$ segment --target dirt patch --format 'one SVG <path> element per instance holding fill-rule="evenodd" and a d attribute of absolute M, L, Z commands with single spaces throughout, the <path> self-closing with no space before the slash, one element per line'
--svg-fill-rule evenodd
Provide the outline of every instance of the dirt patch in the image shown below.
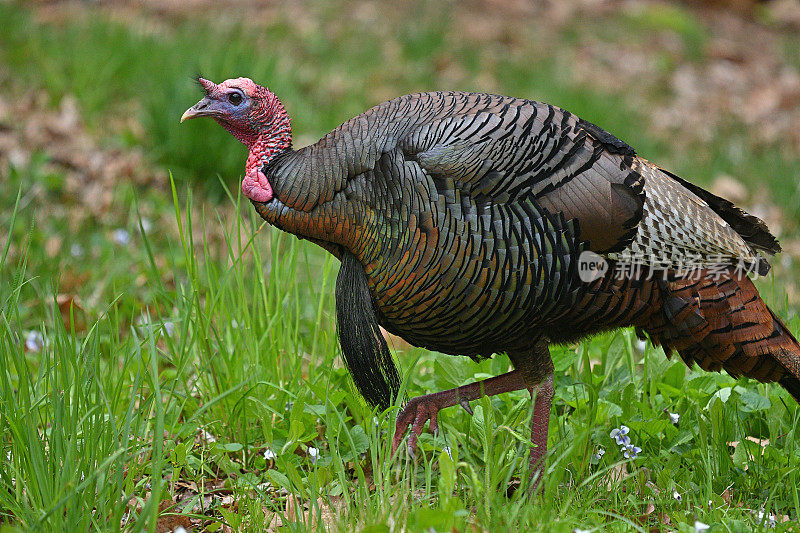
<path fill-rule="evenodd" d="M 141 186 L 163 186 L 167 176 L 166 172 L 147 164 L 141 149 L 102 148 L 95 138 L 85 130 L 76 100 L 69 96 L 64 97 L 56 109 L 51 108 L 47 95 L 42 92 L 30 93 L 18 97 L 5 92 L 0 94 L 0 179 L 7 180 L 9 171 L 39 165 L 38 172 L 64 175 L 63 195 L 57 203 L 78 204 L 74 212 L 78 222 L 90 214 L 101 221 L 107 220 L 112 209 L 115 188 L 126 182 Z M 34 184 L 31 194 L 42 196 L 41 184 Z"/>

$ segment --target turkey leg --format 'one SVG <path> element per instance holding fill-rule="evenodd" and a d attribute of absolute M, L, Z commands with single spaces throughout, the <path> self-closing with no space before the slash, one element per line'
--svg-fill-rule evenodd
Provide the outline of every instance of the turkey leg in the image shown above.
<path fill-rule="evenodd" d="M 416 447 L 417 439 L 424 429 L 425 422 L 430 420 L 430 428 L 434 433 L 438 430 L 437 415 L 439 410 L 459 404 L 472 414 L 469 401 L 485 396 L 491 396 L 521 389 L 527 387 L 520 371 L 514 370 L 505 374 L 452 389 L 413 398 L 406 404 L 397 418 L 392 447 L 393 456 L 410 424 L 411 432 L 408 442 L 408 451 L 412 454 Z"/>
<path fill-rule="evenodd" d="M 547 450 L 547 443 L 550 413 L 554 394 L 553 375 L 552 373 L 539 385 L 538 390 L 530 389 L 533 403 L 533 413 L 531 421 L 531 440 L 534 445 L 530 452 L 530 466 L 529 470 L 531 478 L 537 476 L 533 483 L 532 490 L 536 490 L 541 480 L 544 470 L 545 458 Z"/>
<path fill-rule="evenodd" d="M 434 433 L 438 430 L 437 415 L 439 410 L 459 404 L 472 414 L 469 401 L 480 398 L 527 388 L 531 393 L 533 404 L 533 415 L 531 423 L 531 440 L 534 445 L 530 453 L 530 476 L 539 475 L 535 482 L 535 487 L 539 482 L 546 453 L 550 409 L 554 393 L 552 370 L 544 379 L 532 384 L 530 373 L 518 368 L 505 374 L 452 389 L 414 398 L 409 401 L 398 416 L 392 446 L 392 456 L 398 448 L 407 429 L 411 426 L 411 432 L 407 445 L 409 453 L 413 454 L 419 435 L 423 432 L 426 421 L 430 421 L 429 427 Z"/>

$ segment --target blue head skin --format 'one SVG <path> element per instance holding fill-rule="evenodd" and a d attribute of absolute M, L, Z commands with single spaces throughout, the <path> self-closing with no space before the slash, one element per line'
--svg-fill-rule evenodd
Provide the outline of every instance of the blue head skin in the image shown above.
<path fill-rule="evenodd" d="M 291 132 L 289 118 L 282 104 L 272 92 L 247 78 L 230 79 L 218 84 L 202 78 L 197 79 L 207 94 L 202 99 L 183 114 L 181 121 L 203 116 L 211 117 L 249 149 L 242 189 L 245 195 L 254 201 L 265 202 L 273 198 L 273 191 L 266 177 L 259 169 L 276 155 L 291 146 Z"/>

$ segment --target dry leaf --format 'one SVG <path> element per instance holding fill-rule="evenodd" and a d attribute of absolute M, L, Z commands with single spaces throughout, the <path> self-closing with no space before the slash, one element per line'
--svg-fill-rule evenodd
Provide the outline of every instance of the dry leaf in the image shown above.
<path fill-rule="evenodd" d="M 192 525 L 188 516 L 177 514 L 172 514 L 178 512 L 175 501 L 167 500 L 162 500 L 159 505 L 159 517 L 157 518 L 156 529 L 157 533 L 172 533 L 178 527 L 182 527 L 187 531 L 191 530 Z"/>
<path fill-rule="evenodd" d="M 56 297 L 56 302 L 65 328 L 69 331 L 74 328 L 75 331 L 86 331 L 86 318 L 84 308 L 80 299 L 77 295 L 60 293 Z"/>
<path fill-rule="evenodd" d="M 625 479 L 630 475 L 627 470 L 627 463 L 618 463 L 613 466 L 608 472 L 607 483 L 607 487 L 609 491 L 615 490 L 617 486 Z"/>
<path fill-rule="evenodd" d="M 300 498 L 294 495 L 289 495 L 286 500 L 285 514 L 288 520 L 296 522 L 301 521 L 305 524 L 310 524 L 310 529 L 316 529 L 318 520 L 321 514 L 322 522 L 326 530 L 331 528 L 335 524 L 336 516 L 338 510 L 327 504 L 321 497 L 316 500 L 319 511 L 310 509 L 310 505 L 306 502 L 302 502 Z M 335 505 L 342 501 L 338 498 L 331 498 L 331 502 Z"/>

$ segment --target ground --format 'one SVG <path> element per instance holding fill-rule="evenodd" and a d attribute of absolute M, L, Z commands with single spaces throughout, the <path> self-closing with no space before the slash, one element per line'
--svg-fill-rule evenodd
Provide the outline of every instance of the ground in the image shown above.
<path fill-rule="evenodd" d="M 181 113 L 201 96 L 190 78 L 200 72 L 214 81 L 245 74 L 275 90 L 292 114 L 296 147 L 311 143 L 339 123 L 382 100 L 416 90 L 449 89 L 487 91 L 552 102 L 604 127 L 665 168 L 721 194 L 766 220 L 784 245 L 771 276 L 758 282 L 763 295 L 797 332 L 800 195 L 796 171 L 800 149 L 800 8 L 795 1 L 687 3 L 629 1 L 527 2 L 499 1 L 436 4 L 209 2 L 49 2 L 0 5 L 0 198 L 6 207 L 0 215 L 0 449 L 7 458 L 0 470 L 0 524 L 21 529 L 271 530 L 280 527 L 378 530 L 645 529 L 695 530 L 697 521 L 722 532 L 770 525 L 789 530 L 800 515 L 799 410 L 781 389 L 690 369 L 621 331 L 553 351 L 558 372 L 545 494 L 533 503 L 517 488 L 525 475 L 527 402 L 523 392 L 474 403 L 475 417 L 455 409 L 441 413 L 439 437 L 425 435 L 418 464 L 387 458 L 394 411 L 373 413 L 356 395 L 337 355 L 332 290 L 338 264 L 314 247 L 264 226 L 236 196 L 246 152 L 210 121 L 177 125 Z M 411 395 L 441 390 L 508 369 L 504 355 L 480 364 L 416 349 L 391 338 Z M 641 449 L 636 458 L 623 457 L 623 436 Z"/>

